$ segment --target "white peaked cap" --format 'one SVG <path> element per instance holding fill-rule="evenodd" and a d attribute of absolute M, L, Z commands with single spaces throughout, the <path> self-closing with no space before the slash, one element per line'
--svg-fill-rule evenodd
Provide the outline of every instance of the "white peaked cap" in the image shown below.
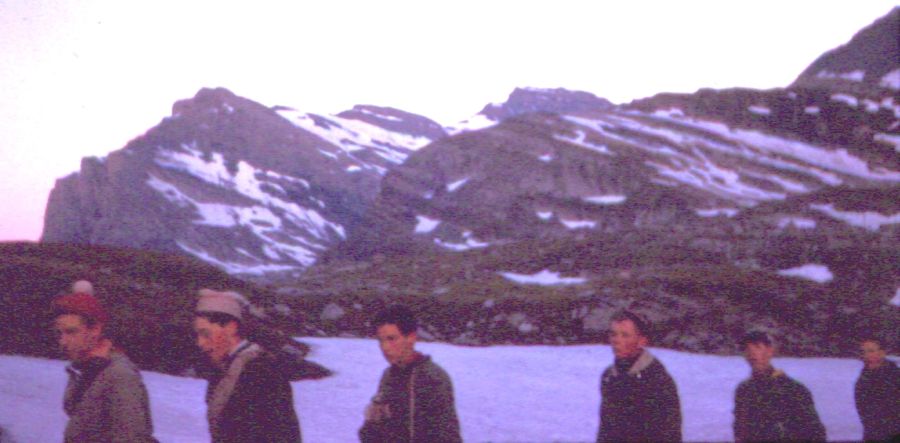
<path fill-rule="evenodd" d="M 195 312 L 218 312 L 228 314 L 238 319 L 242 319 L 243 308 L 249 304 L 247 300 L 241 294 L 231 291 L 218 291 L 204 288 L 198 291 L 199 298 L 196 307 Z"/>

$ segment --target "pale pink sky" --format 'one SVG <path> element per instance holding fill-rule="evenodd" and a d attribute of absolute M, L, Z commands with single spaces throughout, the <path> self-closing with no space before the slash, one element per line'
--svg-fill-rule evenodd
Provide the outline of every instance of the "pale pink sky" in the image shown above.
<path fill-rule="evenodd" d="M 269 106 L 280 104 L 311 112 L 335 113 L 361 103 L 397 107 L 450 125 L 471 116 L 489 102 L 502 102 L 515 87 L 559 87 L 588 91 L 617 103 L 666 91 L 691 92 L 703 87 L 734 87 L 769 88 L 786 86 L 819 55 L 848 41 L 859 30 L 890 11 L 895 1 L 665 0 L 624 2 L 555 0 L 551 1 L 428 0 L 284 2 L 177 1 L 1 0 L 0 13 L 0 163 L 7 168 L 0 184 L 0 240 L 37 240 L 41 233 L 46 199 L 56 179 L 78 171 L 83 156 L 102 156 L 119 149 L 169 115 L 173 102 L 193 96 L 201 87 L 226 87 L 237 94 Z"/>

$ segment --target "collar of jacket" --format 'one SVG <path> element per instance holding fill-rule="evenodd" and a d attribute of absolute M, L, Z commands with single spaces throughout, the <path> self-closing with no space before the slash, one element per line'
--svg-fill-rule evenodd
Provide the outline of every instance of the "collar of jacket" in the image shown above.
<path fill-rule="evenodd" d="M 110 364 L 111 359 L 102 357 L 92 357 L 86 360 L 74 362 L 67 366 L 66 370 L 69 374 L 78 379 L 84 376 L 92 377 L 95 376 Z"/>
<path fill-rule="evenodd" d="M 644 349 L 642 353 L 628 371 L 627 370 L 628 375 L 634 376 L 638 376 L 641 372 L 652 364 L 655 358 L 648 350 Z M 615 377 L 619 375 L 619 372 L 614 362 L 611 368 L 611 375 Z"/>
<path fill-rule="evenodd" d="M 786 374 L 782 370 L 772 367 L 771 367 L 766 370 L 761 372 L 751 372 L 751 378 L 763 379 L 767 379 L 772 378 L 772 379 L 784 376 Z"/>
<path fill-rule="evenodd" d="M 890 360 L 886 359 L 882 361 L 881 365 L 875 368 L 871 368 L 863 366 L 862 372 L 868 374 L 888 373 L 897 369 L 897 364 Z"/>
<path fill-rule="evenodd" d="M 417 351 L 415 353 L 411 361 L 407 364 L 402 366 L 398 365 L 392 365 L 396 370 L 405 371 L 409 371 L 413 368 L 418 366 L 425 361 L 430 357 Z"/>
<path fill-rule="evenodd" d="M 109 366 L 111 362 L 111 358 L 97 357 L 93 357 L 84 361 L 78 362 L 74 362 L 65 368 L 72 381 L 72 389 L 70 394 L 64 396 L 64 410 L 71 415 L 75 410 L 89 387 L 105 368 Z"/>

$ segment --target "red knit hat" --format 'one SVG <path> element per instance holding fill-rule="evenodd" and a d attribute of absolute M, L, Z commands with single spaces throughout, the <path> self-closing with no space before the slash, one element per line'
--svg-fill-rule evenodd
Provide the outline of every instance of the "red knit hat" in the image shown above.
<path fill-rule="evenodd" d="M 73 293 L 58 297 L 53 302 L 53 307 L 54 311 L 57 315 L 68 314 L 75 314 L 96 321 L 97 323 L 106 324 L 109 319 L 109 315 L 107 311 L 100 301 L 92 295 L 85 293 Z"/>

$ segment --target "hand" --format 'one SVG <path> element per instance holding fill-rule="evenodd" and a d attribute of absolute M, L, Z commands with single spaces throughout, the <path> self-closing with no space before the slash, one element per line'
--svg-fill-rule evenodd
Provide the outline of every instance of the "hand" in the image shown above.
<path fill-rule="evenodd" d="M 365 420 L 368 421 L 376 422 L 390 418 L 391 414 L 389 406 L 386 404 L 373 402 L 368 405 L 365 410 Z"/>

